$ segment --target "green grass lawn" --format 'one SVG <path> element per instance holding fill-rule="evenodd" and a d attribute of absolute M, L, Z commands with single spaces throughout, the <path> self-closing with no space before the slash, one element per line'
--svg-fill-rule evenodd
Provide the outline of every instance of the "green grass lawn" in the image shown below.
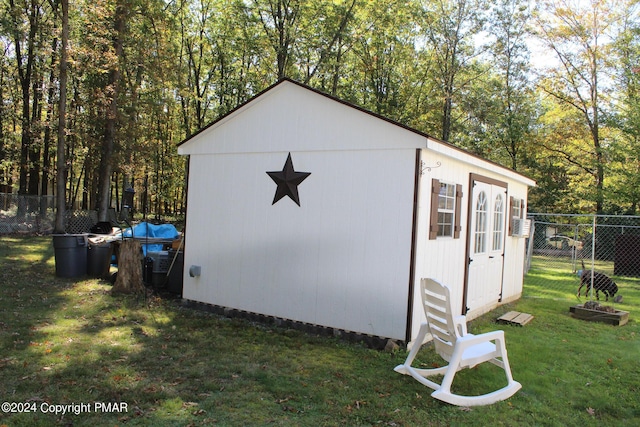
<path fill-rule="evenodd" d="M 431 391 L 409 377 L 397 374 L 392 369 L 404 360 L 406 352 L 387 353 L 331 338 L 319 337 L 292 330 L 226 318 L 182 307 L 179 301 L 155 298 L 144 300 L 110 294 L 110 284 L 96 279 L 70 280 L 56 278 L 50 237 L 0 237 L 0 382 L 2 400 L 33 411 L 20 413 L 0 412 L 0 426 L 111 426 L 115 425 L 184 426 L 190 425 L 411 426 L 487 425 L 640 426 L 640 381 L 638 308 L 640 288 L 637 281 L 622 281 L 625 301 L 616 307 L 630 312 L 631 322 L 621 327 L 581 321 L 570 317 L 568 301 L 556 297 L 524 298 L 473 321 L 468 328 L 476 333 L 499 328 L 505 330 L 513 375 L 524 387 L 510 400 L 484 407 L 463 408 L 447 405 L 429 397 Z M 461 393 L 478 394 L 503 384 L 500 369 L 488 364 L 458 373 L 454 387 Z M 510 309 L 534 314 L 535 319 L 525 327 L 497 326 L 493 320 Z M 428 347 L 418 358 L 427 366 L 439 361 Z M 557 291 L 570 298 L 577 282 L 565 276 L 566 289 Z M 123 412 L 108 411 L 106 404 L 115 402 Z M 55 414 L 56 405 L 71 412 Z"/>

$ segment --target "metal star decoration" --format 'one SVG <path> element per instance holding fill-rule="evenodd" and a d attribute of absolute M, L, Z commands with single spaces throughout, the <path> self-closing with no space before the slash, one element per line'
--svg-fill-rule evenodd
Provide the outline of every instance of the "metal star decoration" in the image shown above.
<path fill-rule="evenodd" d="M 307 172 L 298 172 L 294 170 L 294 168 L 291 157 L 291 153 L 289 153 L 283 169 L 282 171 L 266 172 L 277 185 L 276 192 L 272 204 L 274 204 L 284 197 L 287 196 L 299 206 L 300 206 L 298 187 L 311 173 Z"/>

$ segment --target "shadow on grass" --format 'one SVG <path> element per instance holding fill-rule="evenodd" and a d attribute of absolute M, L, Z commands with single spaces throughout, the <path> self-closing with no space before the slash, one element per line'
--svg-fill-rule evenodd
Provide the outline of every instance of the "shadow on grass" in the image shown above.
<path fill-rule="evenodd" d="M 640 410 L 636 397 L 640 378 L 635 366 L 638 326 L 634 320 L 622 328 L 588 324 L 571 319 L 565 300 L 527 298 L 498 310 L 517 310 L 534 314 L 535 320 L 523 328 L 504 326 L 514 377 L 523 384 L 523 390 L 507 401 L 481 408 L 456 408 L 430 398 L 431 390 L 392 370 L 405 359 L 406 352 L 384 353 L 330 338 L 313 336 L 292 330 L 223 317 L 184 308 L 179 301 L 156 298 L 112 297 L 107 282 L 86 278 L 76 281 L 55 278 L 50 238 L 1 238 L 0 243 L 0 277 L 6 285 L 0 296 L 0 330 L 2 390 L 6 401 L 36 404 L 36 413 L 0 413 L 0 424 L 34 426 L 152 425 L 157 426 L 212 425 L 377 425 L 381 426 L 444 425 L 530 425 L 534 424 L 563 425 L 593 424 L 638 425 Z M 475 395 L 502 385 L 501 370 L 489 365 L 459 372 L 454 388 Z M 502 313 L 492 312 L 469 324 L 473 333 L 499 329 L 493 321 Z M 427 347 L 416 359 L 427 366 L 443 362 Z M 126 412 L 105 411 L 106 406 L 95 407 L 95 403 L 126 403 Z M 66 405 L 72 413 L 42 413 L 49 405 Z M 72 404 L 90 404 L 90 410 L 74 414 Z M 561 279 L 569 287 L 568 276 Z"/>
<path fill-rule="evenodd" d="M 404 419 L 420 424 L 421 413 L 413 413 L 407 402 L 439 408 L 438 402 L 420 401 L 423 388 L 408 382 L 409 388 L 395 389 L 404 380 L 391 370 L 399 361 L 392 355 L 369 350 L 360 346 L 238 320 L 232 320 L 182 307 L 178 301 L 153 297 L 143 300 L 125 296 L 111 296 L 108 283 L 96 279 L 82 278 L 77 281 L 55 278 L 51 241 L 47 238 L 2 238 L 0 276 L 5 286 L 0 302 L 2 392 L 5 400 L 26 406 L 31 413 L 0 413 L 0 424 L 37 426 L 64 425 L 214 425 L 341 425 L 402 424 Z M 430 418 L 434 424 L 445 423 L 445 418 L 435 415 Z M 67 413 L 51 413 L 56 408 Z"/>

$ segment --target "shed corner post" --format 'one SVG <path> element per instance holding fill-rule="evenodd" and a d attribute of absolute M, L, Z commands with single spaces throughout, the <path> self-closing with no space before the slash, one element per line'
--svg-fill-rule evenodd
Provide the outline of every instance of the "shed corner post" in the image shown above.
<path fill-rule="evenodd" d="M 410 259 L 408 288 L 407 317 L 405 339 L 407 346 L 411 340 L 412 330 L 413 308 L 416 267 L 418 219 L 418 211 L 420 187 L 422 149 L 417 147 L 416 151 L 415 162 L 414 185 L 413 210 L 412 217 L 412 229 L 411 242 Z"/>

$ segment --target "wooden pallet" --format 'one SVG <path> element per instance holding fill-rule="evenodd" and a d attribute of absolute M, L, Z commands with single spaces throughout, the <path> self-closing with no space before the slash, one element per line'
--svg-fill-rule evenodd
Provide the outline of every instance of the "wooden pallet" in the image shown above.
<path fill-rule="evenodd" d="M 515 325 L 523 326 L 530 322 L 534 317 L 533 315 L 525 313 L 521 313 L 516 311 L 511 311 L 506 313 L 496 320 L 500 323 L 505 323 Z"/>

